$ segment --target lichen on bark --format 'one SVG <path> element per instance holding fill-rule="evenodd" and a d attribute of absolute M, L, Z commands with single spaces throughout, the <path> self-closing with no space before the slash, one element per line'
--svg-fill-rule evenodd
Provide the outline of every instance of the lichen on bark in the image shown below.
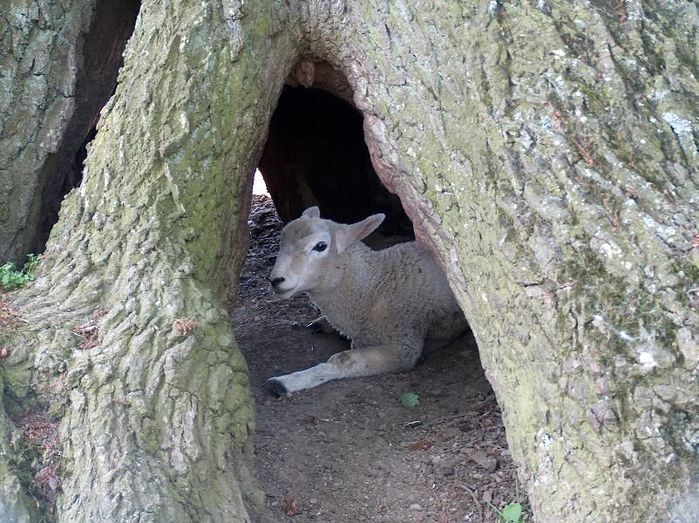
<path fill-rule="evenodd" d="M 56 507 L 59 521 L 204 521 L 244 521 L 259 517 L 263 509 L 261 494 L 249 470 L 254 420 L 246 367 L 237 347 L 222 301 L 245 254 L 249 180 L 261 147 L 266 123 L 285 76 L 285 53 L 271 54 L 284 40 L 268 45 L 269 34 L 255 32 L 269 13 L 230 12 L 235 6 L 180 2 L 175 9 L 157 2 L 144 5 L 133 37 L 128 46 L 118 88 L 103 113 L 96 138 L 90 147 L 82 185 L 63 202 L 62 218 L 53 230 L 36 283 L 11 297 L 27 326 L 23 331 L 3 332 L 3 340 L 14 349 L 3 370 L 4 374 L 29 361 L 32 375 L 31 394 L 45 398 L 61 421 L 60 432 L 63 445 L 62 492 Z M 99 332 L 96 346 L 81 346 L 80 327 L 93 320 Z M 45 391 L 47 382 L 54 384 L 57 390 Z"/>
<path fill-rule="evenodd" d="M 590 6 L 581 2 L 439 3 L 398 2 L 379 6 L 371 2 L 339 15 L 311 50 L 346 73 L 365 118 L 366 135 L 379 176 L 400 195 L 415 224 L 417 236 L 439 254 L 478 340 L 483 364 L 503 406 L 510 445 L 522 468 L 536 516 L 542 520 L 623 520 L 640 500 L 648 520 L 663 518 L 675 503 L 696 495 L 698 466 L 697 305 L 688 303 L 687 294 L 695 285 L 692 256 L 696 256 L 697 186 L 690 174 L 697 168 L 696 109 L 696 7 L 679 1 L 656 8 L 637 2 Z"/>
<path fill-rule="evenodd" d="M 36 284 L 11 298 L 29 326 L 1 337 L 14 351 L 3 365 L 3 378 L 19 369 L 31 370 L 31 393 L 50 394 L 39 383 L 53 383 L 64 448 L 63 494 L 58 503 L 58 520 L 247 520 L 260 504 L 259 494 L 248 472 L 253 417 L 246 372 L 220 301 L 236 278 L 245 249 L 250 178 L 266 135 L 266 126 L 285 79 L 299 59 L 331 65 L 348 79 L 355 107 L 363 113 L 366 141 L 381 181 L 400 196 L 418 236 L 440 259 L 478 340 L 482 361 L 503 409 L 508 439 L 537 518 L 542 521 L 624 521 L 640 505 L 647 521 L 690 514 L 697 508 L 680 504 L 696 493 L 699 373 L 697 234 L 699 190 L 696 180 L 696 5 L 671 1 L 655 6 L 640 2 L 366 2 L 148 3 L 143 6 L 114 97 L 108 103 L 88 157 L 83 185 L 67 197 Z M 72 329 L 99 317 L 99 345 L 84 350 Z"/>
<path fill-rule="evenodd" d="M 46 181 L 42 167 L 58 149 L 65 129 L 74 110 L 74 85 L 79 54 L 80 35 L 87 31 L 94 2 L 89 0 L 69 3 L 38 3 L 25 0 L 11 0 L 4 3 L 0 17 L 0 38 L 3 73 L 0 79 L 0 226 L 0 259 L 20 261 L 30 248 L 39 221 L 42 186 Z"/>

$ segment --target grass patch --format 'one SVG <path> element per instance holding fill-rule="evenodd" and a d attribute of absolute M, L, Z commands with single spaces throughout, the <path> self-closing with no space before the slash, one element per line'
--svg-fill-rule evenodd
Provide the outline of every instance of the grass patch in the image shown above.
<path fill-rule="evenodd" d="M 9 262 L 0 266 L 0 290 L 7 291 L 13 291 L 27 284 L 35 279 L 34 272 L 40 261 L 40 255 L 29 254 L 28 259 L 23 268 L 19 269 L 14 262 Z"/>

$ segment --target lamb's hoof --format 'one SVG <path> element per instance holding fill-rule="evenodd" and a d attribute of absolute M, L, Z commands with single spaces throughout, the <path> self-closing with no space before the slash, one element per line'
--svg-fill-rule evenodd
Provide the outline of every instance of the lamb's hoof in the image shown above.
<path fill-rule="evenodd" d="M 287 396 L 289 393 L 285 385 L 279 380 L 274 378 L 271 378 L 266 381 L 264 385 L 266 389 L 278 397 Z"/>

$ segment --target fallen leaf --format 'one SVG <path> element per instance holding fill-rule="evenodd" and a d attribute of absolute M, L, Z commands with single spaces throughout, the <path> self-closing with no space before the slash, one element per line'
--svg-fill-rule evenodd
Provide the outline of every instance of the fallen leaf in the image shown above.
<path fill-rule="evenodd" d="M 173 328 L 178 335 L 185 336 L 190 334 L 200 326 L 200 322 L 197 321 L 191 318 L 184 317 L 173 320 Z"/>
<path fill-rule="evenodd" d="M 291 493 L 287 493 L 284 499 L 283 504 L 283 509 L 286 515 L 290 517 L 293 517 L 301 513 L 300 512 L 299 505 L 294 497 Z"/>
<path fill-rule="evenodd" d="M 520 503 L 513 502 L 515 503 L 509 503 L 503 508 L 501 512 L 501 516 L 505 522 L 510 523 L 518 523 L 521 521 L 522 507 Z"/>
<path fill-rule="evenodd" d="M 416 407 L 419 403 L 419 395 L 412 392 L 402 393 L 399 399 L 402 405 L 408 408 L 412 408 Z"/>
<path fill-rule="evenodd" d="M 425 450 L 431 447 L 433 443 L 430 439 L 422 439 L 410 445 L 409 448 L 412 450 Z"/>

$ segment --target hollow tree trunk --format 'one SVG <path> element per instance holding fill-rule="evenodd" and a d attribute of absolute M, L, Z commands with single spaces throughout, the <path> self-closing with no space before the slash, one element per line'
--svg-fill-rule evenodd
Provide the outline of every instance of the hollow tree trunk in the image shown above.
<path fill-rule="evenodd" d="M 63 389 L 62 439 L 64 443 L 63 493 L 57 505 L 60 520 L 245 520 L 260 500 L 247 472 L 252 415 L 245 368 L 218 300 L 235 278 L 244 253 L 250 175 L 258 159 L 272 110 L 288 72 L 314 86 L 314 63 L 328 63 L 346 76 L 355 106 L 363 113 L 366 141 L 383 184 L 399 194 L 420 239 L 438 254 L 478 340 L 482 360 L 503 409 L 508 439 L 537 518 L 542 521 L 617 521 L 691 518 L 697 493 L 699 322 L 699 188 L 697 184 L 697 10 L 692 2 L 586 2 L 364 2 L 217 3 L 144 3 L 117 87 L 88 157 L 83 185 L 69 196 L 51 237 L 41 279 L 13 299 L 28 325 L 3 337 L 13 352 L 2 368 L 7 391 L 21 397 L 29 374 L 35 390 L 47 397 L 45 382 Z M 80 351 L 69 329 L 101 307 L 99 346 Z"/>
<path fill-rule="evenodd" d="M 100 0 L 62 3 L 28 2 L 21 0 L 8 0 L 3 4 L 0 16 L 2 32 L 0 54 L 3 70 L 0 86 L 0 232 L 0 259 L 21 261 L 28 252 L 38 253 L 42 251 L 50 230 L 57 220 L 58 207 L 65 194 L 79 183 L 84 155 L 84 142 L 90 139 L 101 109 L 113 92 L 124 46 L 133 29 L 139 6 L 139 0 L 108 1 Z"/>
<path fill-rule="evenodd" d="M 220 303 L 245 257 L 251 177 L 265 137 L 265 127 L 293 56 L 284 34 L 270 44 L 270 12 L 243 13 L 238 6 L 190 2 L 144 4 L 126 55 L 119 86 L 105 111 L 90 151 L 82 185 L 66 198 L 43 259 L 43 273 L 33 286 L 12 299 L 27 324 L 11 332 L 3 331 L 0 343 L 13 351 L 2 367 L 7 395 L 28 403 L 35 395 L 53 416 L 59 415 L 62 446 L 62 493 L 56 505 L 59 521 L 248 521 L 261 509 L 261 494 L 248 471 L 254 427 L 253 410 L 245 364 L 235 344 L 227 314 Z M 91 323 L 100 325 L 97 347 L 71 330 Z M 4 468 L 6 484 L 17 485 L 12 456 Z M 2 490 L 0 506 L 16 506 L 14 491 Z M 92 325 L 75 331 L 87 334 Z"/>
<path fill-rule="evenodd" d="M 2 74 L 0 84 L 0 259 L 21 259 L 29 250 L 40 220 L 41 194 L 46 181 L 41 170 L 50 156 L 59 150 L 61 139 L 75 107 L 75 93 L 76 69 L 81 60 L 81 34 L 87 31 L 95 1 L 43 4 L 26 0 L 3 0 L 0 16 L 0 56 L 2 60 Z"/>

